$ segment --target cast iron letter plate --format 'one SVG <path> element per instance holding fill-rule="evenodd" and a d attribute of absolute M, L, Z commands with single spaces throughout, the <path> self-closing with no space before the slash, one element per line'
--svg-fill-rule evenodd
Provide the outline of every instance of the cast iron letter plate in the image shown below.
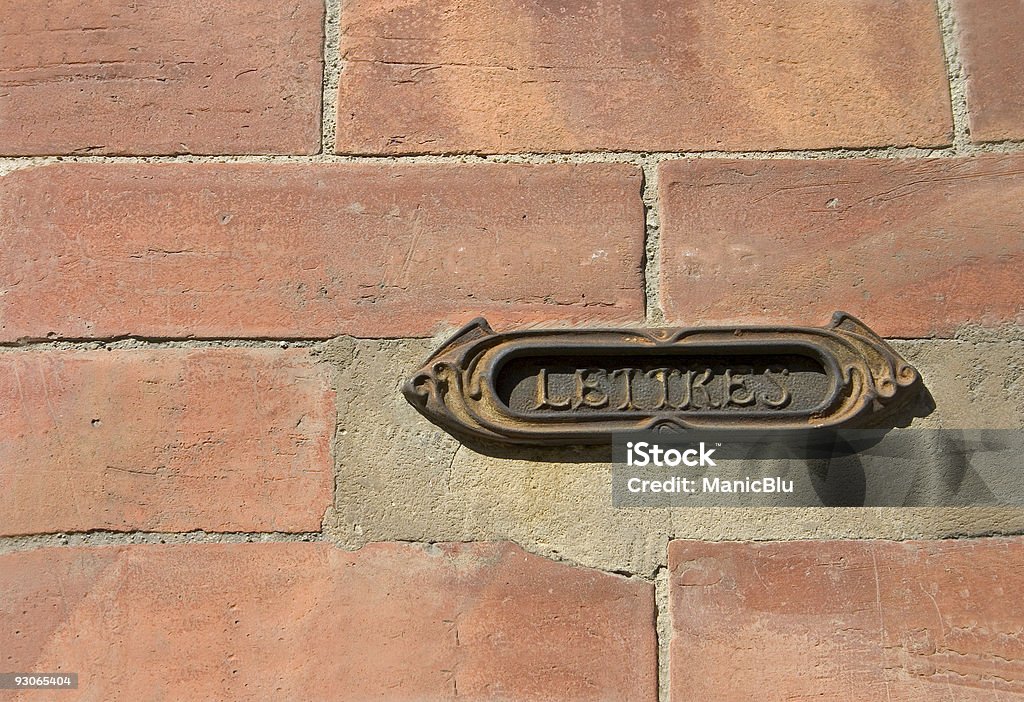
<path fill-rule="evenodd" d="M 919 379 L 918 373 L 883 340 L 855 318 L 839 311 L 824 328 L 745 327 L 725 328 L 521 331 L 497 335 L 483 319 L 474 320 L 453 336 L 404 385 L 403 394 L 427 418 L 454 434 L 501 443 L 530 444 L 589 444 L 610 442 L 611 433 L 664 428 L 777 430 L 862 426 L 878 420 L 881 410 L 891 409 Z"/>

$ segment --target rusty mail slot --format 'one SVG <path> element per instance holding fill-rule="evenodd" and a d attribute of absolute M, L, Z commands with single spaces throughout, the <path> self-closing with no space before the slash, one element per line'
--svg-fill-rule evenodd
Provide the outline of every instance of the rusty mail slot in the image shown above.
<path fill-rule="evenodd" d="M 778 430 L 862 426 L 877 421 L 884 410 L 893 408 L 919 380 L 918 372 L 861 321 L 839 311 L 824 328 L 745 327 L 727 328 L 520 331 L 497 335 L 483 319 L 474 320 L 449 339 L 403 387 L 404 396 L 427 418 L 454 434 L 504 443 L 531 444 L 588 444 L 609 442 L 612 433 L 664 428 Z"/>

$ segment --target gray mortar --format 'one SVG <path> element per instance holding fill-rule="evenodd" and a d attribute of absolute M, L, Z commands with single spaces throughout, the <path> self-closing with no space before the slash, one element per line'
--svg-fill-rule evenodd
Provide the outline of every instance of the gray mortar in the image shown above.
<path fill-rule="evenodd" d="M 340 0 L 325 0 L 325 9 L 322 95 L 321 110 L 321 154 L 332 154 L 335 150 L 338 89 L 341 71 L 343 67 L 339 51 L 340 13 Z"/>
<path fill-rule="evenodd" d="M 207 164 L 251 163 L 258 164 L 335 164 L 356 163 L 386 165 L 419 164 L 508 163 L 541 164 L 631 163 L 639 167 L 669 160 L 704 158 L 713 159 L 848 159 L 852 158 L 907 159 L 958 155 L 952 148 L 885 147 L 881 148 L 841 148 L 809 150 L 739 151 L 709 151 L 647 152 L 613 151 L 558 153 L 515 153 L 480 155 L 468 154 L 433 155 L 347 155 L 328 153 L 298 156 L 288 155 L 182 155 L 156 156 L 56 156 L 0 157 L 0 177 L 18 169 L 62 163 Z M 1024 151 L 1024 143 L 1005 142 L 1001 145 L 981 145 L 975 148 L 980 151 Z"/>
<path fill-rule="evenodd" d="M 67 351 L 147 349 L 164 348 L 272 348 L 276 349 L 297 348 L 308 348 L 315 349 L 323 345 L 323 340 L 295 339 L 232 339 L 228 340 L 212 339 L 175 339 L 159 340 L 130 337 L 113 340 L 69 340 L 0 342 L 0 353 L 27 351 Z"/>
<path fill-rule="evenodd" d="M 650 326 L 659 326 L 665 324 L 665 316 L 661 296 L 661 281 L 660 210 L 658 192 L 658 165 L 656 159 L 646 159 L 642 165 L 643 179 L 642 197 L 645 214 L 645 255 L 644 278 L 646 323 Z"/>
<path fill-rule="evenodd" d="M 323 536 L 320 532 L 297 533 L 273 532 L 209 532 L 200 530 L 179 533 L 131 532 L 96 531 L 73 533 L 60 533 L 40 535 L 0 537 L 0 554 L 49 547 L 65 546 L 70 547 L 115 546 L 143 544 L 241 543 L 300 542 L 313 542 L 324 541 Z"/>
<path fill-rule="evenodd" d="M 659 702 L 669 702 L 670 692 L 670 645 L 672 634 L 670 587 L 670 574 L 667 567 L 659 567 L 656 571 L 653 578 L 655 589 L 655 605 L 657 609 L 656 632 L 658 643 L 658 682 Z"/>
<path fill-rule="evenodd" d="M 937 0 L 938 11 L 948 78 L 954 130 L 954 148 L 959 152 L 967 151 L 970 143 L 965 69 L 959 53 L 960 39 L 958 26 L 952 0 Z"/>
<path fill-rule="evenodd" d="M 729 159 L 752 160 L 788 159 L 807 160 L 872 159 L 918 159 L 978 155 L 988 153 L 1024 153 L 1024 141 L 1007 140 L 999 142 L 974 144 L 970 143 L 937 148 L 902 147 L 833 148 L 808 150 L 728 151 L 682 151 L 660 152 L 607 151 L 561 153 L 449 154 L 401 155 L 345 155 L 325 152 L 313 155 L 192 155 L 154 156 L 62 156 L 0 157 L 0 177 L 21 169 L 63 163 L 99 164 L 104 163 L 137 164 L 289 164 L 305 165 L 326 164 L 372 164 L 383 165 L 500 163 L 551 164 L 628 163 L 641 168 L 653 168 L 666 161 L 686 159 Z M 333 121 L 324 115 L 324 124 L 333 126 Z"/>

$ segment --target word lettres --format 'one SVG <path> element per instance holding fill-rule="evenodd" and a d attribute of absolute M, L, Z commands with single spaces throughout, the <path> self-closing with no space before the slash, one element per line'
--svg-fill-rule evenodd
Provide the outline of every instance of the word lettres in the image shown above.
<path fill-rule="evenodd" d="M 726 410 L 732 408 L 753 408 L 775 410 L 785 408 L 793 399 L 787 380 L 789 372 L 786 368 L 766 369 L 756 374 L 751 368 L 689 369 L 662 367 L 648 370 L 626 367 L 610 369 L 575 369 L 570 373 L 561 373 L 555 378 L 545 367 L 537 370 L 535 396 L 532 410 L 538 411 L 594 409 L 604 409 L 615 412 L 646 411 Z"/>

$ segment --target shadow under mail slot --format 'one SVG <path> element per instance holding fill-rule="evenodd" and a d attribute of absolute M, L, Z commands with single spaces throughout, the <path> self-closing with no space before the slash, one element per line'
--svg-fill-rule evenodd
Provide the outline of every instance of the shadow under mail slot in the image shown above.
<path fill-rule="evenodd" d="M 890 431 L 866 430 L 788 432 L 784 435 L 749 431 L 695 431 L 651 432 L 616 435 L 613 441 L 612 497 L 615 507 L 800 506 L 902 506 L 909 507 L 1024 506 L 1024 429 L 953 430 L 947 429 L 895 429 Z"/>

